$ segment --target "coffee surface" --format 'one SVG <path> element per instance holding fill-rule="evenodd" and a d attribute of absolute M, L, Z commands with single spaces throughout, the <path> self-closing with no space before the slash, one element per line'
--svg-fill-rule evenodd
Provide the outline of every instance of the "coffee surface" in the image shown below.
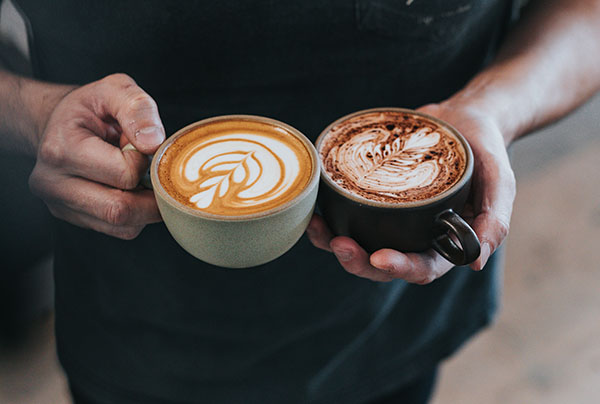
<path fill-rule="evenodd" d="M 431 198 L 451 188 L 461 177 L 466 167 L 466 153 L 460 141 L 450 130 L 427 118 L 405 112 L 393 111 L 377 111 L 354 116 L 332 127 L 319 147 L 319 154 L 326 173 L 339 186 L 352 193 L 373 201 L 395 203 L 419 201 Z"/>
<path fill-rule="evenodd" d="M 175 199 L 182 204 L 208 213 L 233 216 L 251 214 L 268 210 L 291 200 L 302 192 L 310 180 L 312 169 L 311 157 L 303 142 L 286 129 L 269 123 L 240 119 L 213 121 L 193 129 L 177 138 L 162 155 L 158 169 L 159 180 L 164 189 Z"/>

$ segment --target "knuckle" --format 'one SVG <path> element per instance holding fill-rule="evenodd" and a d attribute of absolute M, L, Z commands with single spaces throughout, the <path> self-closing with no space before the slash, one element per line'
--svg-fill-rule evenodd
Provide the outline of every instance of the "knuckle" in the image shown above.
<path fill-rule="evenodd" d="M 496 221 L 496 225 L 498 233 L 501 239 L 502 240 L 507 237 L 510 227 L 508 221 L 497 218 Z"/>
<path fill-rule="evenodd" d="M 502 187 L 504 191 L 510 193 L 510 195 L 514 197 L 516 190 L 516 179 L 514 171 L 507 156 L 498 160 L 497 159 L 495 171 L 497 171 L 498 183 Z"/>
<path fill-rule="evenodd" d="M 505 183 L 507 188 L 508 188 L 513 196 L 516 194 L 516 178 L 513 169 L 510 167 L 508 167 L 506 175 Z"/>
<path fill-rule="evenodd" d="M 393 277 L 397 272 L 399 272 L 397 268 L 392 264 L 390 266 L 386 266 L 376 267 L 382 274 L 389 277 Z"/>
<path fill-rule="evenodd" d="M 132 208 L 130 204 L 122 197 L 117 197 L 107 203 L 105 217 L 106 222 L 114 226 L 123 226 L 128 223 L 132 215 Z"/>
<path fill-rule="evenodd" d="M 135 111 L 140 111 L 153 109 L 157 108 L 156 102 L 147 94 L 140 89 L 134 93 L 134 94 L 130 96 L 127 105 L 130 110 Z"/>
<path fill-rule="evenodd" d="M 28 184 L 29 188 L 33 195 L 40 197 L 42 193 L 41 183 L 38 172 L 34 167 L 34 170 L 30 176 L 29 175 Z"/>
<path fill-rule="evenodd" d="M 432 283 L 435 279 L 436 281 L 436 277 L 434 274 L 430 273 L 426 274 L 424 274 L 424 275 L 417 279 L 415 283 L 416 283 L 419 285 L 426 285 Z"/>
<path fill-rule="evenodd" d="M 394 281 L 396 278 L 392 276 L 385 276 L 380 279 L 376 281 L 383 283 L 388 283 Z"/>
<path fill-rule="evenodd" d="M 47 163 L 54 166 L 60 166 L 64 164 L 66 156 L 64 150 L 61 143 L 55 140 L 47 139 L 41 145 L 39 151 L 38 158 Z"/>
<path fill-rule="evenodd" d="M 132 170 L 128 169 L 123 169 L 118 178 L 118 186 L 123 189 L 127 189 L 128 190 L 133 189 L 137 186 L 139 182 L 139 178 Z"/>
<path fill-rule="evenodd" d="M 130 227 L 125 227 L 120 229 L 116 232 L 114 233 L 115 237 L 125 240 L 132 240 L 138 237 L 141 232 L 143 228 L 144 227 L 134 227 L 128 226 Z"/>
<path fill-rule="evenodd" d="M 105 77 L 102 81 L 110 85 L 113 85 L 121 87 L 127 87 L 135 85 L 135 81 L 128 75 L 124 73 L 115 73 Z"/>

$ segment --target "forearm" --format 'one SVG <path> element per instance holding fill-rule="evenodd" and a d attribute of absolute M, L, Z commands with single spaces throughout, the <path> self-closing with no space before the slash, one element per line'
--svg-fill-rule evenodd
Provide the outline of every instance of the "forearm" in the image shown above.
<path fill-rule="evenodd" d="M 519 137 L 559 118 L 578 106 L 595 93 L 600 87 L 600 0 L 540 0 L 532 2 L 525 11 L 524 17 L 507 38 L 495 62 L 477 76 L 461 91 L 451 98 L 452 103 L 466 104 L 490 115 L 497 121 L 507 144 Z"/>
<path fill-rule="evenodd" d="M 0 69 L 0 150 L 17 152 L 35 155 L 40 137 L 52 110 L 58 101 L 71 90 L 71 86 L 58 85 L 41 82 L 21 77 Z"/>

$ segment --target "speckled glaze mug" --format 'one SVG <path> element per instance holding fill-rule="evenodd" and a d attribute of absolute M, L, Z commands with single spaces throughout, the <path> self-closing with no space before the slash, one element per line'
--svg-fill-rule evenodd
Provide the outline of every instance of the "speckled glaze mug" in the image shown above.
<path fill-rule="evenodd" d="M 166 140 L 155 154 L 150 167 L 151 182 L 162 218 L 174 239 L 190 254 L 203 261 L 217 266 L 229 268 L 246 268 L 264 264 L 284 254 L 297 242 L 304 232 L 311 218 L 316 202 L 320 172 L 318 156 L 312 143 L 300 132 L 287 124 L 268 118 L 245 115 L 230 115 L 210 118 L 192 124 L 180 130 Z M 165 178 L 165 166 L 169 159 L 177 159 L 183 151 L 178 150 L 179 139 L 196 131 L 207 130 L 220 125 L 233 128 L 239 132 L 259 133 L 261 125 L 274 133 L 302 145 L 308 153 L 310 169 L 300 187 L 294 183 L 287 188 L 298 188 L 290 199 L 280 203 L 270 204 L 268 208 L 257 212 L 231 215 L 196 209 L 195 204 L 204 207 L 215 195 L 226 195 L 246 180 L 236 170 L 232 171 L 225 187 L 223 180 L 213 189 L 216 180 L 207 180 L 205 190 L 194 195 L 192 202 L 179 198 Z M 282 164 L 287 164 L 283 158 L 270 159 L 267 155 L 261 162 L 262 145 L 254 145 L 254 138 L 239 141 L 236 137 L 236 145 L 242 141 L 241 147 L 260 148 L 247 153 L 246 158 L 257 160 L 249 163 L 245 160 L 236 167 L 245 167 L 257 163 L 269 176 L 273 170 L 268 161 L 278 161 Z M 211 164 L 225 166 L 210 156 L 192 156 L 187 164 L 193 165 L 195 159 L 205 159 L 201 168 Z M 258 181 L 249 173 L 249 187 Z M 225 172 L 215 169 L 218 174 Z M 248 146 L 242 143 L 247 140 Z"/>

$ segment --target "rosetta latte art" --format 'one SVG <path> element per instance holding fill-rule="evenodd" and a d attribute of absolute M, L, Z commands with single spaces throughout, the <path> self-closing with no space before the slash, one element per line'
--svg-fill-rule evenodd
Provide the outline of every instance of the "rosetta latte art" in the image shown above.
<path fill-rule="evenodd" d="M 390 143 L 382 142 L 380 131 L 374 131 L 361 134 L 354 137 L 333 151 L 339 172 L 359 187 L 368 190 L 376 190 L 380 193 L 390 195 L 413 188 L 423 187 L 431 184 L 439 173 L 438 160 L 424 160 L 425 153 L 439 142 L 440 137 L 439 133 L 422 129 L 412 135 L 403 143 L 399 137 Z"/>
<path fill-rule="evenodd" d="M 197 192 L 188 199 L 200 209 L 206 209 L 217 202 L 231 208 L 254 206 L 278 198 L 291 187 L 299 172 L 299 163 L 293 151 L 286 145 L 269 138 L 263 138 L 256 135 L 246 134 L 242 136 L 236 134 L 220 138 L 206 145 L 198 145 L 184 161 L 181 167 L 184 177 L 188 182 L 190 187 L 196 188 Z"/>
<path fill-rule="evenodd" d="M 292 199 L 304 189 L 311 174 L 310 157 L 301 141 L 292 136 L 262 124 L 254 124 L 255 128 L 245 130 L 242 126 L 253 123 L 234 122 L 219 122 L 201 127 L 178 138 L 161 159 L 159 176 L 164 187 L 177 201 L 192 208 L 219 215 L 240 215 L 256 213 L 278 206 Z"/>
<path fill-rule="evenodd" d="M 334 182 L 351 192 L 371 200 L 394 203 L 426 199 L 442 192 L 457 182 L 465 168 L 465 155 L 459 140 L 448 131 L 433 122 L 411 115 L 392 113 L 372 113 L 351 118 L 332 128 L 320 148 L 320 153 L 326 172 Z"/>

